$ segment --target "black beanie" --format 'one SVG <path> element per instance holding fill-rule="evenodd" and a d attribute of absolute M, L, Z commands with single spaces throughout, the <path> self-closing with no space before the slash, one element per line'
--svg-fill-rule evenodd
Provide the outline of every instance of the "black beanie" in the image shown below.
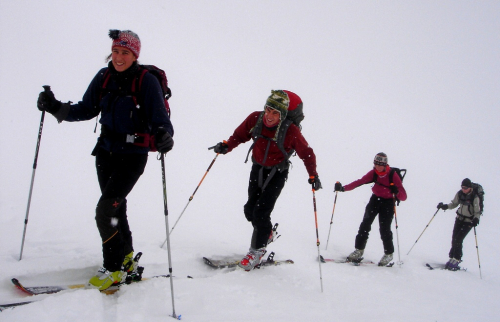
<path fill-rule="evenodd" d="M 471 188 L 472 187 L 472 183 L 470 179 L 469 178 L 465 178 L 462 182 L 462 184 L 460 185 Z"/>

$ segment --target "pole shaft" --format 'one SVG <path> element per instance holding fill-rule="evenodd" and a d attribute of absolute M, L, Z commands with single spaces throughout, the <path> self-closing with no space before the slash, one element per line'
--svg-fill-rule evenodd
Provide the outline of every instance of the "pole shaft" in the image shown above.
<path fill-rule="evenodd" d="M 408 252 L 407 255 L 409 255 L 409 254 L 420 238 L 423 234 L 434 218 L 439 210 L 438 208 L 437 211 L 436 211 L 431 219 L 424 229 L 415 242 Z"/>
<path fill-rule="evenodd" d="M 19 261 L 22 260 L 25 239 L 28 221 L 32 195 L 36 170 L 37 166 L 38 157 L 41 141 L 44 121 L 45 111 L 42 111 L 41 116 L 36 147 L 32 173 L 29 193 L 26 212 L 25 217 L 24 223 L 24 227 L 22 239 L 22 243 L 20 253 Z"/>
<path fill-rule="evenodd" d="M 313 196 L 313 204 L 315 219 L 316 232 L 317 242 L 318 258 L 319 268 L 320 278 L 321 292 L 323 292 L 322 269 L 321 271 L 320 249 L 320 245 L 318 228 L 317 211 L 315 194 L 315 190 L 313 189 L 312 188 Z"/>
<path fill-rule="evenodd" d="M 202 178 L 199 183 L 190 197 L 188 202 L 181 213 L 171 229 L 170 233 L 172 233 L 174 229 L 184 213 L 189 204 L 194 197 L 198 189 L 201 185 L 212 166 L 216 160 L 219 154 L 218 152 L 210 164 Z M 165 244 L 166 240 L 162 245 L 161 248 Z"/>
<path fill-rule="evenodd" d="M 332 226 L 334 213 L 337 199 L 338 191 L 336 191 L 335 194 L 334 203 L 333 207 L 332 214 L 330 222 L 329 232 L 328 234 L 327 243 L 325 249 L 326 250 L 327 250 L 329 242 L 330 235 Z"/>
<path fill-rule="evenodd" d="M 164 211 L 166 227 L 166 233 L 167 247 L 168 259 L 170 279 L 171 296 L 172 302 L 172 311 L 173 309 L 172 317 L 177 318 L 175 311 L 174 295 L 173 280 L 173 275 L 171 255 L 170 240 L 169 232 L 168 211 L 167 195 L 166 184 L 165 169 L 164 154 L 162 153 L 160 158 L 161 162 L 162 176 L 163 189 L 164 207 Z"/>
<path fill-rule="evenodd" d="M 398 266 L 401 267 L 402 261 L 401 263 L 400 254 L 399 238 L 398 229 L 397 217 L 396 204 L 396 198 L 395 194 L 393 194 L 394 206 L 394 211 L 395 223 L 397 239 L 398 258 Z"/>
<path fill-rule="evenodd" d="M 474 231 L 476 246 L 478 261 L 479 270 L 480 274 L 480 278 L 482 279 L 482 276 L 481 267 L 479 253 L 478 244 L 477 240 L 476 227 L 474 227 Z"/>

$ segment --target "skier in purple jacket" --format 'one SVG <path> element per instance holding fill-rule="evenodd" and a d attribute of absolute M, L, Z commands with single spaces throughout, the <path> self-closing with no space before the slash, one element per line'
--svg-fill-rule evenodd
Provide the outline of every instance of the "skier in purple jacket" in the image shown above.
<path fill-rule="evenodd" d="M 335 183 L 335 191 L 350 191 L 362 185 L 374 182 L 372 189 L 373 193 L 367 206 L 355 240 L 355 250 L 347 257 L 347 261 L 360 262 L 368 239 L 371 226 L 377 215 L 379 215 L 379 219 L 380 233 L 384 248 L 384 255 L 378 264 L 380 266 L 385 266 L 389 264 L 393 258 L 394 249 L 393 240 L 393 235 L 391 229 L 391 225 L 394 214 L 395 200 L 404 201 L 408 198 L 399 175 L 395 175 L 388 164 L 388 159 L 386 153 L 380 152 L 374 157 L 374 168 L 371 170 L 360 179 L 354 181 L 348 185 L 342 186 L 340 182 Z"/>

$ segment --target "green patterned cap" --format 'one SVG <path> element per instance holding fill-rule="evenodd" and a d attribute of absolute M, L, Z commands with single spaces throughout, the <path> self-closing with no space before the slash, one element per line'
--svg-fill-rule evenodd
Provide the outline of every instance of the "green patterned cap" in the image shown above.
<path fill-rule="evenodd" d="M 288 111 L 290 100 L 288 95 L 285 91 L 281 90 L 272 90 L 270 95 L 267 99 L 265 107 L 269 107 L 278 111 L 279 111 L 281 116 L 280 119 L 283 120 L 285 119 Z"/>

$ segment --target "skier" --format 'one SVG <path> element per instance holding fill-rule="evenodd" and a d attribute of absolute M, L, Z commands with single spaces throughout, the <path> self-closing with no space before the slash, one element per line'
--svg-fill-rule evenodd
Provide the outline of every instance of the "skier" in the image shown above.
<path fill-rule="evenodd" d="M 367 242 L 373 221 L 378 213 L 379 219 L 379 229 L 384 248 L 384 254 L 378 264 L 380 266 L 385 266 L 389 264 L 393 258 L 394 249 L 393 240 L 393 235 L 391 229 L 391 225 L 394 214 L 395 200 L 404 201 L 408 198 L 399 175 L 393 172 L 388 164 L 388 158 L 385 153 L 381 152 L 375 155 L 373 169 L 371 170 L 361 178 L 343 187 L 339 181 L 335 185 L 335 191 L 350 191 L 362 185 L 374 182 L 372 189 L 373 193 L 366 207 L 363 219 L 360 225 L 355 241 L 355 250 L 347 257 L 347 261 L 360 262 Z"/>
<path fill-rule="evenodd" d="M 168 116 L 161 87 L 156 77 L 148 73 L 144 74 L 139 93 L 131 93 L 132 85 L 141 69 L 137 61 L 142 47 L 138 35 L 129 30 L 110 30 L 109 35 L 112 39 L 111 54 L 107 57 L 108 67 L 100 70 L 92 80 L 81 101 L 75 104 L 63 103 L 56 99 L 50 89 L 40 93 L 37 104 L 39 110 L 46 111 L 54 115 L 59 122 L 65 121 L 72 122 L 89 120 L 100 115 L 101 132 L 92 154 L 96 159 L 96 168 L 99 185 L 102 194 L 97 204 L 95 218 L 102 241 L 103 265 L 89 281 L 90 286 L 102 290 L 123 281 L 128 273 L 123 270 L 127 266 L 129 275 L 137 269 L 137 264 L 133 259 L 132 234 L 129 227 L 126 211 L 128 195 L 145 169 L 150 149 L 154 146 L 161 154 L 171 150 L 173 146 L 173 127 Z M 106 69 L 110 76 L 106 88 L 102 88 Z M 134 101 L 132 95 L 137 95 L 138 107 Z"/>
<path fill-rule="evenodd" d="M 214 148 L 215 153 L 226 154 L 242 143 L 246 142 L 253 138 L 255 143 L 251 146 L 253 164 L 251 169 L 248 190 L 248 199 L 244 207 L 244 213 L 247 220 L 253 224 L 253 231 L 249 252 L 239 263 L 239 267 L 249 271 L 259 265 L 268 245 L 273 239 L 271 213 L 288 177 L 289 157 L 293 149 L 303 162 L 310 177 L 308 181 L 316 191 L 322 188 L 316 169 L 316 157 L 312 149 L 302 135 L 298 126 L 294 124 L 290 125 L 283 138 L 280 129 L 286 126 L 284 121 L 288 113 L 302 109 L 302 102 L 299 96 L 288 90 L 273 90 L 267 99 L 263 112 L 257 111 L 250 114 L 236 129 L 231 137 L 226 141 L 218 143 Z M 260 133 L 255 133 L 256 128 L 262 129 Z M 283 144 L 284 151 L 279 147 Z"/>
<path fill-rule="evenodd" d="M 472 228 L 478 226 L 481 213 L 480 204 L 480 199 L 478 195 L 473 193 L 472 183 L 469 178 L 466 178 L 462 181 L 461 188 L 456 194 L 453 200 L 448 204 L 444 204 L 441 201 L 436 208 L 445 210 L 449 209 L 453 209 L 460 205 L 456 213 L 457 214 L 453 230 L 451 246 L 449 254 L 449 259 L 445 266 L 446 269 L 458 271 L 462 256 L 463 241 Z"/>

